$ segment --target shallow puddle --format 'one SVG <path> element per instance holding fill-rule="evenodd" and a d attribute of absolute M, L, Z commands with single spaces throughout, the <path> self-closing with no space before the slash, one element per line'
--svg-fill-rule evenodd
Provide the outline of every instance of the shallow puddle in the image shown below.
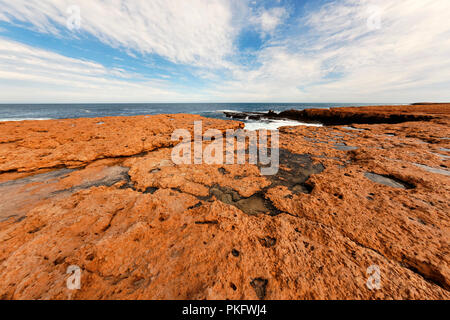
<path fill-rule="evenodd" d="M 298 194 L 303 193 L 307 194 L 311 192 L 313 187 L 307 184 L 307 181 L 311 175 L 320 173 L 326 168 L 320 163 L 314 163 L 310 155 L 304 154 L 296 154 L 284 149 L 279 149 L 280 168 L 276 175 L 265 176 L 272 184 L 248 198 L 242 197 L 236 191 L 231 188 L 216 185 L 211 187 L 209 197 L 200 200 L 206 200 L 214 196 L 218 200 L 227 204 L 233 205 L 245 213 L 251 215 L 255 215 L 263 213 L 271 215 L 278 215 L 280 212 L 265 195 L 266 190 L 279 186 L 285 186 L 294 194 Z M 287 168 L 286 170 L 281 168 Z"/>
<path fill-rule="evenodd" d="M 128 174 L 129 168 L 120 166 L 111 166 L 104 168 L 99 172 L 94 175 L 90 175 L 83 178 L 83 183 L 74 186 L 68 189 L 56 191 L 52 194 L 67 193 L 65 192 L 73 193 L 81 190 L 88 189 L 92 187 L 98 187 L 103 186 L 110 187 L 117 183 L 121 181 L 128 181 Z"/>
<path fill-rule="evenodd" d="M 377 183 L 396 188 L 406 189 L 410 189 L 414 187 L 413 186 L 409 184 L 392 177 L 377 174 L 368 172 L 367 171 L 364 175 L 364 176 L 373 182 Z"/>
<path fill-rule="evenodd" d="M 275 215 L 279 213 L 277 209 L 273 206 L 269 200 L 265 199 L 263 194 L 261 192 L 257 193 L 250 197 L 246 198 L 242 197 L 234 190 L 230 188 L 218 186 L 216 185 L 210 189 L 210 196 L 214 196 L 218 200 L 222 202 L 236 207 L 245 213 L 250 215 L 267 214 L 271 215 Z"/>
<path fill-rule="evenodd" d="M 442 169 L 430 167 L 425 165 L 414 163 L 414 165 L 424 170 L 429 172 L 443 175 L 450 176 L 450 171 Z"/>
<path fill-rule="evenodd" d="M 354 131 L 365 131 L 364 129 L 360 129 L 352 127 L 347 126 L 343 126 L 345 127 L 341 127 L 344 129 Z"/>
<path fill-rule="evenodd" d="M 316 143 L 326 144 L 327 143 L 326 141 L 322 141 L 314 138 L 304 137 L 303 138 L 303 139 L 309 142 Z"/>
<path fill-rule="evenodd" d="M 306 182 L 312 174 L 317 174 L 322 172 L 325 168 L 321 163 L 314 163 L 310 155 L 304 154 L 296 154 L 284 149 L 280 149 L 279 157 L 280 161 L 280 168 L 277 174 L 269 176 L 265 176 L 273 183 L 270 187 L 282 186 L 286 186 L 287 188 L 295 193 L 301 192 L 306 193 L 310 193 L 309 187 Z M 288 168 L 288 170 L 280 169 L 282 168 Z"/>
<path fill-rule="evenodd" d="M 1 183 L 0 184 L 0 188 L 12 186 L 19 186 L 23 185 L 23 186 L 30 183 L 45 182 L 51 182 L 56 179 L 61 178 L 76 170 L 77 169 L 69 169 L 63 168 L 65 169 L 59 169 L 45 173 L 37 174 L 14 180 Z"/>
<path fill-rule="evenodd" d="M 446 160 L 450 159 L 450 156 L 444 155 L 439 153 L 431 152 L 433 154 L 437 156 L 442 158 L 442 159 Z"/>
<path fill-rule="evenodd" d="M 333 147 L 334 149 L 342 151 L 347 151 L 356 150 L 359 148 L 354 146 L 349 146 L 345 144 L 335 144 Z"/>
<path fill-rule="evenodd" d="M 40 201 L 51 198 L 68 196 L 78 191 L 100 186 L 111 186 L 120 181 L 128 181 L 128 168 L 117 166 L 106 167 L 94 173 L 90 172 L 83 173 L 88 169 L 58 169 L 50 172 L 38 174 L 15 180 L 5 182 L 0 184 L 0 221 L 13 217 L 19 218 L 24 215 Z M 68 188 L 64 188 L 66 179 L 70 179 L 75 175 L 79 175 L 80 183 L 72 186 Z"/>

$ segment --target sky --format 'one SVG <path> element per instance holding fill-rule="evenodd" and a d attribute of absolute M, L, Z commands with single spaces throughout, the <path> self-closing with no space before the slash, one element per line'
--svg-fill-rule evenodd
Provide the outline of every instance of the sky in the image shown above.
<path fill-rule="evenodd" d="M 370 102 L 377 103 L 442 102 L 450 100 L 450 0 L 336 0 L 274 0 L 270 1 L 234 0 L 0 0 L 0 103 L 201 102 Z"/>

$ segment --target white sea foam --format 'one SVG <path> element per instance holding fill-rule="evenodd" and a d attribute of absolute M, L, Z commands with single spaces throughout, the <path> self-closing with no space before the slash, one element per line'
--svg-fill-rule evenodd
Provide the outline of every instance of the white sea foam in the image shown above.
<path fill-rule="evenodd" d="M 0 118 L 0 122 L 14 121 L 15 122 L 19 121 L 34 120 L 51 120 L 51 118 Z"/>
<path fill-rule="evenodd" d="M 266 121 L 246 122 L 245 124 L 245 128 L 243 129 L 251 131 L 264 129 L 269 130 L 275 130 L 281 127 L 286 126 L 309 126 L 320 127 L 323 125 L 319 124 L 315 124 L 307 123 L 291 120 L 269 120 L 271 121 Z"/>
<path fill-rule="evenodd" d="M 211 111 L 210 112 L 214 113 L 218 113 L 233 112 L 241 112 L 238 110 L 232 110 L 225 109 L 221 110 L 217 110 Z"/>

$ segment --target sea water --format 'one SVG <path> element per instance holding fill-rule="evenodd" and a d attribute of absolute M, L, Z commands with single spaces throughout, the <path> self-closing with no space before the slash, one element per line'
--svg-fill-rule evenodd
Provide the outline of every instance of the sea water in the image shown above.
<path fill-rule="evenodd" d="M 0 104 L 0 121 L 44 120 L 51 119 L 80 118 L 88 118 L 118 116 L 128 116 L 183 113 L 190 114 L 197 114 L 207 117 L 222 119 L 227 119 L 224 113 L 226 111 L 251 112 L 266 112 L 270 110 L 277 112 L 293 109 L 299 110 L 313 108 L 325 108 L 336 107 L 369 105 L 367 104 L 333 103 L 137 103 L 130 103 L 112 104 L 107 104 Z M 239 120 L 246 123 L 246 129 L 250 130 L 265 129 L 275 129 L 281 126 L 304 125 L 310 125 L 290 120 Z"/>

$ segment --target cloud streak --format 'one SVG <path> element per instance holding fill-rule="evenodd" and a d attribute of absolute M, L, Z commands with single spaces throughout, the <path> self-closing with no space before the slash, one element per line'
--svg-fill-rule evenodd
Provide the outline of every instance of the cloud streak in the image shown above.
<path fill-rule="evenodd" d="M 70 58 L 49 51 L 38 49 L 16 42 L 0 38 L 0 85 L 2 89 L 2 99 L 6 102 L 14 102 L 19 103 L 25 100 L 29 102 L 90 102 L 94 101 L 115 102 L 129 102 L 150 101 L 157 102 L 170 100 L 183 101 L 189 97 L 179 92 L 176 87 L 166 81 L 146 78 L 138 74 L 131 74 L 123 70 L 115 68 L 107 68 L 95 62 Z M 194 95 L 190 98 L 198 99 L 198 95 Z"/>
<path fill-rule="evenodd" d="M 226 55 L 232 53 L 234 32 L 232 22 L 232 10 L 233 2 L 220 0 L 154 0 L 150 1 L 130 0 L 106 0 L 102 1 L 80 0 L 76 1 L 68 0 L 51 1 L 47 0 L 29 0 L 5 1 L 1 0 L 0 19 L 8 21 L 19 21 L 30 26 L 39 32 L 47 33 L 59 36 L 66 27 L 70 15 L 66 10 L 76 4 L 80 9 L 81 17 L 80 32 L 89 34 L 106 44 L 113 47 L 127 49 L 143 54 L 155 53 L 173 62 L 200 65 L 220 64 Z"/>
<path fill-rule="evenodd" d="M 6 96 L 15 101 L 25 92 L 29 95 L 35 94 L 40 99 L 51 99 L 50 84 L 54 85 L 62 97 L 80 98 L 91 101 L 115 100 L 154 101 L 239 101 L 382 102 L 401 102 L 450 100 L 450 93 L 447 89 L 450 85 L 450 21 L 447 16 L 450 9 L 449 0 L 386 0 L 372 1 L 344 0 L 331 2 L 302 11 L 297 17 L 293 16 L 292 3 L 280 2 L 271 7 L 260 6 L 255 8 L 245 1 L 198 0 L 184 1 L 171 0 L 135 1 L 112 0 L 98 1 L 76 0 L 81 9 L 81 30 L 74 35 L 66 30 L 67 7 L 75 3 L 66 0 L 54 1 L 0 1 L 0 21 L 61 38 L 90 36 L 102 43 L 145 61 L 155 54 L 178 66 L 189 67 L 191 74 L 157 80 L 137 70 L 110 68 L 95 60 L 75 59 L 20 43 L 14 40 L 0 39 L 0 85 L 11 88 Z M 240 52 L 236 41 L 247 28 L 255 28 L 261 36 L 262 45 L 253 51 Z M 188 79 L 196 79 L 201 84 L 193 85 Z M 241 57 L 250 55 L 250 63 Z"/>
<path fill-rule="evenodd" d="M 401 102 L 450 100 L 450 92 L 442 89 L 450 86 L 450 20 L 442 13 L 450 11 L 450 1 L 387 1 L 368 2 L 348 0 L 339 2 L 334 2 L 312 11 L 297 20 L 304 29 L 281 39 L 260 51 L 256 57 L 259 67 L 250 71 L 243 69 L 234 72 L 234 77 L 212 94 L 224 98 L 237 93 L 237 99 L 256 101 L 324 101 L 347 102 Z M 370 20 L 375 2 L 380 14 L 380 29 L 370 28 Z"/>

